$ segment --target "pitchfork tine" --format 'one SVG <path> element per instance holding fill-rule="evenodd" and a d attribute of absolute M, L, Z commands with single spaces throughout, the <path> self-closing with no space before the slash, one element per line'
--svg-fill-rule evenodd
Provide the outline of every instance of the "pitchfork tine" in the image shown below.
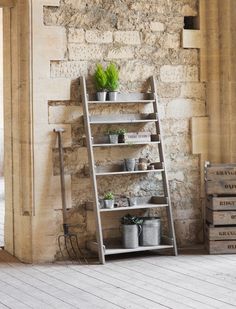
<path fill-rule="evenodd" d="M 74 235 L 70 235 L 69 238 L 69 239 L 71 246 L 73 252 L 75 257 L 79 262 L 81 265 L 82 263 L 79 256 L 77 254 L 73 244 L 72 237 Z"/>
<path fill-rule="evenodd" d="M 79 246 L 78 241 L 77 235 L 73 234 L 69 232 L 69 227 L 67 213 L 65 189 L 65 185 L 64 164 L 64 156 L 62 142 L 62 134 L 65 130 L 61 128 L 57 128 L 59 129 L 54 129 L 54 131 L 58 136 L 58 141 L 60 170 L 61 190 L 62 205 L 63 225 L 63 232 L 64 234 L 59 236 L 58 239 L 59 249 L 63 258 L 64 258 L 63 252 L 61 246 L 61 238 L 64 237 L 64 246 L 70 259 L 74 260 L 73 259 L 73 257 L 70 251 L 72 250 L 75 258 L 81 263 L 80 257 L 79 256 L 76 251 L 76 248 L 82 257 L 87 264 L 87 261 L 82 252 Z M 73 237 L 75 237 L 76 247 L 77 248 L 74 247 L 73 242 Z M 71 250 L 68 246 L 68 241 L 70 242 Z"/>
<path fill-rule="evenodd" d="M 72 235 L 75 237 L 75 241 L 77 248 L 78 251 L 86 264 L 88 264 L 88 262 L 86 258 L 83 254 L 80 248 L 78 243 L 78 239 L 77 235 Z"/>
<path fill-rule="evenodd" d="M 64 237 L 64 235 L 60 235 L 58 238 L 58 243 L 60 252 L 63 259 L 64 261 L 65 259 L 65 258 L 63 254 L 63 251 L 61 247 L 61 237 Z"/>

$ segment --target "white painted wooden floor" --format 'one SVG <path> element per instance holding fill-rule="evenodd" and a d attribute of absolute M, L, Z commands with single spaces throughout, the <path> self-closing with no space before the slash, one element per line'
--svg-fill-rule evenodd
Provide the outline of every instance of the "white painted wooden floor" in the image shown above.
<path fill-rule="evenodd" d="M 103 265 L 54 264 L 44 265 L 25 265 L 8 256 L 4 251 L 0 251 L 0 308 L 13 308 L 17 309 L 32 308 L 56 308 L 60 309 L 75 308 L 94 309 L 98 308 L 109 309 L 117 308 L 150 309 L 168 308 L 179 309 L 207 309 L 211 308 L 228 309 L 236 308 L 236 255 L 209 256 L 204 254 L 199 255 L 159 256 L 153 255 L 113 260 Z"/>

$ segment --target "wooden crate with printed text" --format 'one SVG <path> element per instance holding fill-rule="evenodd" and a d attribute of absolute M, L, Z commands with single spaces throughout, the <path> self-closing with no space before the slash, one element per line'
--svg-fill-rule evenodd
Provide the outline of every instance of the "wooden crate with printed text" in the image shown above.
<path fill-rule="evenodd" d="M 205 215 L 206 227 L 205 236 L 207 249 L 210 254 L 232 254 L 236 253 L 236 164 L 213 164 L 207 163 L 205 167 L 206 202 L 206 211 Z"/>

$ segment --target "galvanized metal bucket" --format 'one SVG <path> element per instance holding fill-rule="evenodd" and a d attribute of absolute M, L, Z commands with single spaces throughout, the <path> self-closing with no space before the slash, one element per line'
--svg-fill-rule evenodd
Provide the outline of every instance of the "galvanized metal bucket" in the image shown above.
<path fill-rule="evenodd" d="M 140 239 L 140 245 L 143 246 L 155 246 L 160 245 L 161 241 L 161 219 L 158 217 L 143 217 L 142 232 L 141 230 Z"/>
<path fill-rule="evenodd" d="M 96 95 L 97 100 L 100 101 L 106 101 L 106 98 L 107 92 L 104 92 L 100 91 L 102 92 L 97 92 Z"/>
<path fill-rule="evenodd" d="M 122 227 L 123 243 L 123 247 L 129 249 L 133 249 L 138 247 L 139 245 L 139 236 L 141 232 L 141 226 L 136 224 L 129 225 L 125 224 L 123 224 Z"/>
<path fill-rule="evenodd" d="M 116 101 L 117 100 L 117 96 L 118 92 L 114 91 L 109 91 L 108 94 L 109 101 Z"/>

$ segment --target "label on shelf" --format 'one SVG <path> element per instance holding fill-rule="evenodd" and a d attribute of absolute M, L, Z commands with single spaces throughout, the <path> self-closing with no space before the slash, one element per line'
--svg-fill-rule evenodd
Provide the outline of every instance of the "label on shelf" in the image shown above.
<path fill-rule="evenodd" d="M 138 142 L 147 142 L 151 141 L 151 133 L 149 132 L 131 132 L 129 133 L 125 133 L 124 136 L 125 143 Z"/>

